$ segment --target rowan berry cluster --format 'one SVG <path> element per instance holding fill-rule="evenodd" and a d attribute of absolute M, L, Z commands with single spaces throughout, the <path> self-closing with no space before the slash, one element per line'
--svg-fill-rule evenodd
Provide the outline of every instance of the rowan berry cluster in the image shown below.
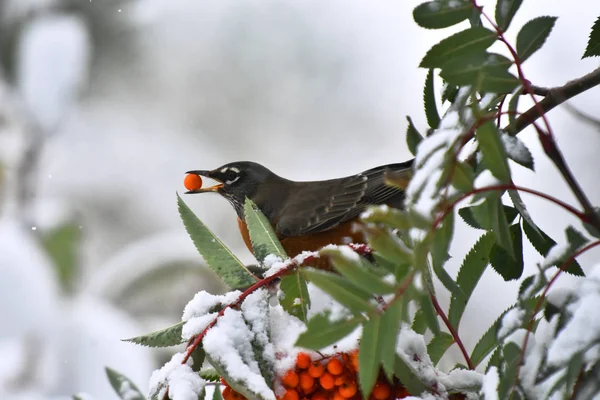
<path fill-rule="evenodd" d="M 281 383 L 286 391 L 278 400 L 360 400 L 364 398 L 359 390 L 358 381 L 358 350 L 348 353 L 339 353 L 332 356 L 313 360 L 310 354 L 302 352 L 297 355 L 296 366 L 281 377 Z M 382 373 L 379 378 L 368 400 L 385 400 L 400 399 L 410 396 L 406 389 L 397 381 L 391 384 Z M 223 400 L 243 400 L 243 396 L 233 390 L 222 380 L 224 385 Z"/>

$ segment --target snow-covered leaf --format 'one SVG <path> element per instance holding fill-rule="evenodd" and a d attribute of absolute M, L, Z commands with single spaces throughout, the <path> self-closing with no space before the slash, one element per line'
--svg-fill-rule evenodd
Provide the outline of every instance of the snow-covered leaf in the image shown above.
<path fill-rule="evenodd" d="M 405 211 L 386 206 L 371 206 L 366 211 L 361 214 L 361 221 L 368 223 L 382 224 L 394 229 L 400 229 L 405 230 L 411 227 L 409 216 Z"/>
<path fill-rule="evenodd" d="M 529 169 L 534 170 L 534 162 L 533 157 L 529 149 L 525 145 L 517 136 L 513 136 L 506 134 L 502 134 L 501 138 L 502 138 L 506 152 L 509 158 L 519 164 Z"/>

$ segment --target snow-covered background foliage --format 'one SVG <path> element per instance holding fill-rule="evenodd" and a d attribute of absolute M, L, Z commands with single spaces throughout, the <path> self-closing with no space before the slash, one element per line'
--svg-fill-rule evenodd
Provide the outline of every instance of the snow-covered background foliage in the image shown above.
<path fill-rule="evenodd" d="M 420 93 L 426 72 L 416 68 L 426 49 L 439 40 L 438 32 L 422 30 L 413 23 L 411 11 L 420 1 L 349 2 L 341 0 L 327 2 L 150 0 L 0 0 L 0 399 L 62 399 L 82 390 L 104 400 L 116 397 L 104 375 L 104 366 L 117 368 L 144 389 L 153 369 L 165 362 L 165 355 L 118 341 L 179 321 L 184 304 L 200 289 L 219 292 L 224 289 L 200 261 L 177 216 L 174 192 L 180 190 L 183 170 L 213 167 L 231 160 L 255 160 L 292 179 L 323 179 L 357 172 L 376 165 L 409 159 L 404 140 L 407 113 L 424 126 Z M 596 0 L 576 2 L 527 0 L 513 22 L 518 25 L 541 13 L 560 16 L 547 45 L 526 64 L 526 73 L 542 86 L 557 86 L 598 66 L 595 58 L 580 60 L 590 27 L 600 10 Z M 565 156 L 593 204 L 600 203 L 597 175 L 600 134 L 595 128 L 559 108 L 548 115 Z M 460 329 L 463 340 L 471 347 L 493 320 L 516 296 L 518 284 L 508 284 L 490 272 L 475 292 Z M 252 261 L 239 237 L 229 205 L 214 196 L 186 199 L 197 215 L 246 261 Z M 543 157 L 534 132 L 520 134 L 536 156 L 536 174 L 520 169 L 515 171 L 515 181 L 570 202 L 574 199 L 552 165 Z M 563 226 L 579 223 L 539 199 L 527 199 L 533 219 L 553 238 L 563 238 Z M 600 107 L 597 88 L 571 101 L 581 111 L 594 115 Z M 459 226 L 451 253 L 464 254 L 477 238 L 466 226 Z M 533 273 L 540 258 L 532 249 L 525 249 L 525 276 Z M 587 273 L 596 262 L 597 253 L 591 252 L 579 260 Z M 588 288 L 575 303 L 582 307 L 593 302 L 594 288 Z M 562 276 L 556 286 L 573 286 L 568 276 Z M 554 363 L 565 355 L 558 349 L 551 351 Z M 448 366 L 459 360 L 458 355 L 448 354 Z"/>

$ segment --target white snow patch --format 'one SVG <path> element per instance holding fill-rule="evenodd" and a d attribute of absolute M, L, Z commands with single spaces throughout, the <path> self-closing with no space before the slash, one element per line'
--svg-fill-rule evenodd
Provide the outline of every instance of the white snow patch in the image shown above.
<path fill-rule="evenodd" d="M 546 258 L 543 260 L 542 267 L 546 268 L 556 264 L 561 260 L 565 258 L 570 251 L 570 246 L 566 243 L 564 244 L 557 244 L 552 247 L 546 255 Z"/>
<path fill-rule="evenodd" d="M 502 319 L 500 328 L 499 328 L 497 336 L 499 340 L 503 340 L 510 334 L 519 328 L 522 324 L 526 313 L 523 309 L 517 307 L 510 310 L 506 313 Z"/>
<path fill-rule="evenodd" d="M 183 313 L 182 320 L 187 321 L 196 317 L 201 317 L 211 312 L 216 307 L 220 305 L 224 306 L 229 305 L 237 301 L 242 293 L 242 292 L 235 290 L 222 295 L 214 295 L 205 291 L 199 291 L 189 303 L 186 306 Z"/>
<path fill-rule="evenodd" d="M 483 394 L 485 400 L 499 400 L 498 396 L 499 376 L 497 368 L 498 367 L 492 366 L 483 378 L 482 390 Z"/>
<path fill-rule="evenodd" d="M 226 373 L 232 380 L 242 382 L 251 391 L 266 399 L 275 399 L 275 395 L 266 382 L 260 371 L 252 345 L 255 335 L 249 329 L 245 322 L 241 311 L 228 308 L 213 328 L 209 330 L 203 340 L 204 350 L 218 364 L 224 366 Z"/>
<path fill-rule="evenodd" d="M 556 339 L 550 346 L 548 352 L 548 363 L 551 365 L 560 365 L 567 362 L 577 353 L 588 349 L 595 343 L 600 340 L 600 318 L 598 318 L 598 311 L 600 308 L 600 265 L 597 265 L 584 280 L 582 280 L 578 288 L 574 293 L 580 298 L 568 306 L 568 310 L 573 314 L 572 318 L 558 335 Z M 586 357 L 593 357 L 598 352 L 586 352 Z"/>
<path fill-rule="evenodd" d="M 531 153 L 527 148 L 522 141 L 515 136 L 513 136 L 506 134 L 502 134 L 501 138 L 506 151 L 510 158 L 517 162 L 524 164 L 528 164 L 533 162 Z"/>
<path fill-rule="evenodd" d="M 150 379 L 150 387 L 149 392 L 151 397 L 155 395 L 159 398 L 163 398 L 168 388 L 169 399 L 176 400 L 197 400 L 200 395 L 203 391 L 205 386 L 205 382 L 197 373 L 192 370 L 191 366 L 193 362 L 191 358 L 183 365 L 182 362 L 184 357 L 184 353 L 175 353 L 171 360 L 158 370 L 154 371 Z"/>

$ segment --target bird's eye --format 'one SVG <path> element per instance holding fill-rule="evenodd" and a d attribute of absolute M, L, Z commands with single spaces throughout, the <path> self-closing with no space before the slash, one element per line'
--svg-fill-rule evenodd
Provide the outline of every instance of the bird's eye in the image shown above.
<path fill-rule="evenodd" d="M 227 184 L 230 184 L 238 180 L 239 178 L 239 176 L 237 172 L 232 170 L 228 170 L 225 175 L 225 179 Z"/>

